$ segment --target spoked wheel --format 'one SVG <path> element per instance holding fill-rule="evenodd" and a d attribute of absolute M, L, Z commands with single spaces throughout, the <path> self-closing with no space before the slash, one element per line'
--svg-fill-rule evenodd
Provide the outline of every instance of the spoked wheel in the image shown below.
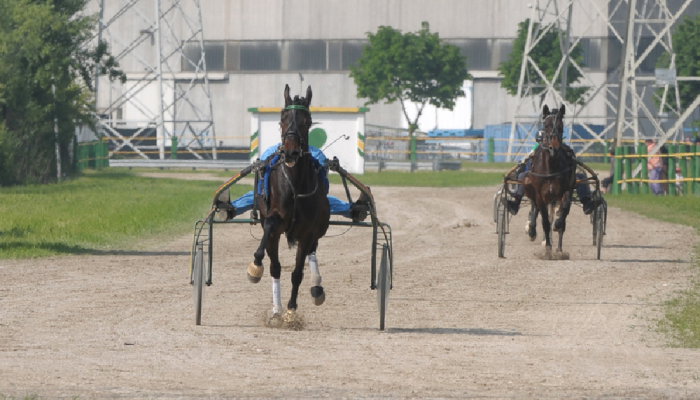
<path fill-rule="evenodd" d="M 201 325 L 202 304 L 203 300 L 206 275 L 204 264 L 204 252 L 202 243 L 199 243 L 195 246 L 192 263 L 192 270 L 191 283 L 193 286 L 193 294 L 195 309 L 195 322 L 197 326 Z"/>
<path fill-rule="evenodd" d="M 594 238 L 594 242 L 597 247 L 597 259 L 600 260 L 601 251 L 604 233 L 605 233 L 605 222 L 607 211 L 607 206 L 604 202 L 598 206 L 595 211 L 594 230 L 595 237 Z"/>
<path fill-rule="evenodd" d="M 385 330 L 385 317 L 391 285 L 391 273 L 388 259 L 389 261 L 388 247 L 385 243 L 382 246 L 382 257 L 378 273 L 377 286 L 377 298 L 380 317 L 380 330 Z"/>
<path fill-rule="evenodd" d="M 506 196 L 501 196 L 498 204 L 497 215 L 497 224 L 498 246 L 498 257 L 504 258 L 506 235 L 506 227 L 507 209 Z"/>

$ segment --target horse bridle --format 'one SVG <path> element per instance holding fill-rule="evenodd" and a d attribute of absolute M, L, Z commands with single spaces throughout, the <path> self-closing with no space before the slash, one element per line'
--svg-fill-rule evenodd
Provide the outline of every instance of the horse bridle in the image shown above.
<path fill-rule="evenodd" d="M 282 112 L 288 110 L 292 110 L 292 121 L 287 127 L 285 131 L 282 140 L 283 144 L 287 136 L 295 136 L 298 140 L 300 144 L 300 152 L 299 157 L 304 157 L 304 141 L 299 131 L 299 128 L 296 119 L 296 114 L 297 110 L 305 111 L 310 114 L 310 110 L 305 106 L 292 104 L 285 107 Z M 290 131 L 293 126 L 294 130 Z"/>
<path fill-rule="evenodd" d="M 543 122 L 546 122 L 547 118 L 554 117 L 552 132 L 546 136 L 543 130 L 542 141 L 539 147 L 549 151 L 551 157 L 555 156 L 554 155 L 554 148 L 550 144 L 550 139 L 552 135 L 556 135 L 560 138 L 560 142 L 564 141 L 563 140 L 563 130 L 561 137 L 556 131 L 557 127 L 557 123 L 558 111 L 556 114 L 552 113 L 545 117 Z M 569 167 L 563 170 L 554 173 L 548 174 L 541 174 L 528 171 L 528 174 L 541 178 L 552 178 L 563 174 L 571 170 L 571 165 Z"/>
<path fill-rule="evenodd" d="M 283 144 L 285 138 L 290 135 L 297 137 L 301 146 L 299 158 L 304 157 L 304 142 L 303 138 L 299 132 L 299 128 L 296 119 L 296 110 L 303 110 L 310 114 L 310 110 L 306 107 L 302 105 L 289 105 L 284 108 L 283 111 L 292 110 L 292 123 L 289 124 L 283 135 Z M 296 217 L 297 199 L 302 198 L 309 197 L 315 194 L 318 189 L 320 179 L 316 173 L 315 179 L 315 186 L 313 191 L 309 193 L 301 194 L 297 192 L 288 175 L 286 169 L 282 166 L 282 172 L 292 191 L 294 204 L 293 204 L 292 220 L 288 229 L 285 230 L 286 234 L 290 233 L 296 221 Z M 294 128 L 294 131 L 289 132 L 293 124 Z"/>
<path fill-rule="evenodd" d="M 549 134 L 545 134 L 545 132 L 543 129 L 543 135 L 542 142 L 539 146 L 549 151 L 551 157 L 554 155 L 554 148 L 550 144 L 550 139 L 552 135 L 557 135 L 558 138 L 559 136 L 556 131 L 557 127 L 557 121 L 558 113 L 554 114 L 553 113 L 544 118 L 543 124 L 548 118 L 552 117 L 554 118 L 552 132 Z M 562 140 L 560 138 L 560 143 Z M 562 134 L 563 137 L 563 131 Z"/>

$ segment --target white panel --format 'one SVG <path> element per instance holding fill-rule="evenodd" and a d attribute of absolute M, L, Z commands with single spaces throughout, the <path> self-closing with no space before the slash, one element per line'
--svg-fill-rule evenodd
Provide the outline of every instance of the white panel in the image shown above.
<path fill-rule="evenodd" d="M 360 174 L 364 173 L 364 159 L 358 151 L 358 133 L 364 134 L 364 113 L 316 112 L 312 114 L 314 124 L 311 129 L 322 129 L 326 135 L 326 139 L 321 148 L 328 159 L 338 158 L 341 166 L 351 173 Z M 269 147 L 279 145 L 281 141 L 279 123 L 279 113 L 252 113 L 251 123 L 258 126 L 260 148 L 258 154 L 251 158 L 251 162 L 263 154 Z"/>
<path fill-rule="evenodd" d="M 423 132 L 427 132 L 434 129 L 468 129 L 472 127 L 472 81 L 465 81 L 462 88 L 466 96 L 457 99 L 452 110 L 441 108 L 437 108 L 429 104 L 425 106 L 418 122 L 419 130 Z M 412 121 L 418 113 L 418 103 L 406 102 L 407 112 Z M 401 127 L 407 128 L 408 124 L 402 113 Z"/>

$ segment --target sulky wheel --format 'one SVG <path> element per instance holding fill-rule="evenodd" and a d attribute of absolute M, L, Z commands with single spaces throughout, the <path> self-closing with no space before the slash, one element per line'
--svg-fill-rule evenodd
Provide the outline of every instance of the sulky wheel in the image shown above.
<path fill-rule="evenodd" d="M 597 259 L 600 260 L 601 250 L 603 239 L 605 232 L 605 222 L 607 211 L 607 205 L 604 203 L 598 206 L 595 211 L 594 231 L 595 235 L 594 241 L 597 247 Z"/>
<path fill-rule="evenodd" d="M 197 243 L 194 249 L 195 250 L 192 259 L 192 270 L 191 283 L 193 287 L 193 294 L 195 309 L 195 321 L 196 325 L 201 325 L 201 320 L 202 306 L 206 276 L 204 261 L 203 243 Z"/>
<path fill-rule="evenodd" d="M 506 196 L 501 196 L 498 204 L 497 213 L 497 224 L 498 246 L 498 257 L 504 258 L 506 235 L 506 227 L 507 209 Z"/>
<path fill-rule="evenodd" d="M 380 317 L 380 330 L 385 330 L 385 318 L 391 284 L 391 273 L 388 260 L 389 258 L 389 252 L 387 244 L 382 244 L 382 257 L 378 273 L 377 286 L 377 298 Z"/>

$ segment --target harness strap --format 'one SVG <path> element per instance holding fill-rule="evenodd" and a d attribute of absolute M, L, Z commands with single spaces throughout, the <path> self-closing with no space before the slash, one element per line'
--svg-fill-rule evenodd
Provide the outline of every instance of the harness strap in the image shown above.
<path fill-rule="evenodd" d="M 289 185 L 292 191 L 294 200 L 292 214 L 292 221 L 288 230 L 285 231 L 285 235 L 291 232 L 296 220 L 297 200 L 299 198 L 304 198 L 309 197 L 316 193 L 318 189 L 320 177 L 318 176 L 319 170 L 313 167 L 314 172 L 315 184 L 314 190 L 312 192 L 304 194 L 298 194 L 286 171 L 283 164 L 281 167 L 283 174 Z"/>
<path fill-rule="evenodd" d="M 554 173 L 548 174 L 543 174 L 535 173 L 531 171 L 528 170 L 527 173 L 536 177 L 545 178 L 552 178 L 565 173 L 571 170 L 571 167 L 569 167 L 565 169 Z"/>

